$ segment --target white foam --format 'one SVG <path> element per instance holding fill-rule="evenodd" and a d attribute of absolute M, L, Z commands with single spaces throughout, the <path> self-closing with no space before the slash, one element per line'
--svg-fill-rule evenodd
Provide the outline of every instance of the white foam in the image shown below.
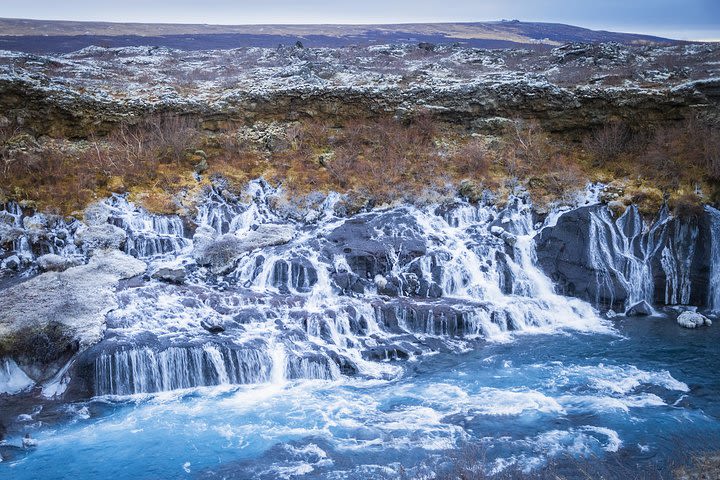
<path fill-rule="evenodd" d="M 26 375 L 19 367 L 13 359 L 8 358 L 0 360 L 0 394 L 16 394 L 33 386 L 36 383 Z"/>

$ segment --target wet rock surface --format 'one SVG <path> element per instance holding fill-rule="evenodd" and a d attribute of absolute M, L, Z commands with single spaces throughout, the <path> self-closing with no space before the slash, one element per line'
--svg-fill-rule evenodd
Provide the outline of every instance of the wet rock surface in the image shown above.
<path fill-rule="evenodd" d="M 708 306 L 711 282 L 712 235 L 713 210 L 709 206 L 699 218 L 684 219 L 671 216 L 664 208 L 652 222 L 644 222 L 635 207 L 630 207 L 620 217 L 615 217 L 606 206 L 596 205 L 573 210 L 561 215 L 555 226 L 545 228 L 536 239 L 538 264 L 557 285 L 560 292 L 582 298 L 602 308 L 610 308 L 616 311 L 626 311 L 640 302 L 655 304 Z"/>
<path fill-rule="evenodd" d="M 207 191 L 193 219 L 148 214 L 117 195 L 88 209 L 83 220 L 45 218 L 9 207 L 6 214 L 27 240 L 9 245 L 2 274 L 16 282 L 0 291 L 0 335 L 7 387 L 18 393 L 80 400 L 94 395 L 144 393 L 197 386 L 302 379 L 337 379 L 344 375 L 387 379 L 396 374 L 397 363 L 435 352 L 462 351 L 488 339 L 537 328 L 577 328 L 576 321 L 602 322 L 588 304 L 570 297 L 575 296 L 627 314 L 654 314 L 653 305 L 682 305 L 704 296 L 699 308 L 709 309 L 714 295 L 701 281 L 716 274 L 697 258 L 711 253 L 718 216 L 710 209 L 693 223 L 683 222 L 663 211 L 652 225 L 645 224 L 634 209 L 615 219 L 603 204 L 566 210 L 547 225 L 533 224 L 533 211 L 525 194 L 511 198 L 506 207 L 461 202 L 425 208 L 402 206 L 338 217 L 339 196 L 329 196 L 299 216 L 271 207 L 280 192 L 261 180 L 250 184 L 242 200 L 214 189 Z M 110 242 L 111 249 L 84 249 L 90 229 L 124 239 L 124 243 Z M 11 256 L 19 258 L 16 271 L 6 267 Z M 65 262 L 87 262 L 78 266 L 65 266 Z"/>
<path fill-rule="evenodd" d="M 143 274 L 146 267 L 144 263 L 115 250 L 96 251 L 87 265 L 69 268 L 63 272 L 48 272 L 2 291 L 0 298 L 0 357 L 13 357 L 25 372 L 36 381 L 48 380 L 78 351 L 102 340 L 106 313 L 116 306 L 113 289 L 121 279 Z"/>

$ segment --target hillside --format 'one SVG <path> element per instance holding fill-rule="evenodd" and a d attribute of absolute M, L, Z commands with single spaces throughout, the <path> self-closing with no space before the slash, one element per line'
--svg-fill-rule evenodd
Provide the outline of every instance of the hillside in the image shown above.
<path fill-rule="evenodd" d="M 309 47 L 336 47 L 352 45 L 368 45 L 386 43 L 457 43 L 465 46 L 481 48 L 507 48 L 520 47 L 547 48 L 570 42 L 616 42 L 630 45 L 678 43 L 668 39 L 638 34 L 596 31 L 570 25 L 512 21 L 464 23 L 401 24 L 375 25 L 223 25 L 155 24 L 54 21 L 17 19 L 0 19 L 0 49 L 40 53 L 66 53 L 92 45 L 111 47 L 150 45 L 187 50 L 197 50 L 248 47 L 274 47 L 280 44 L 294 44 L 299 41 Z"/>
<path fill-rule="evenodd" d="M 485 189 L 508 192 L 518 181 L 529 189 L 538 205 L 554 201 L 592 181 L 619 181 L 625 203 L 645 203 L 644 211 L 653 214 L 666 197 L 675 204 L 719 201 L 720 139 L 717 128 L 720 97 L 720 48 L 713 44 L 665 46 L 627 46 L 612 44 L 569 44 L 549 50 L 483 50 L 458 46 L 396 45 L 336 48 L 250 48 L 193 52 L 152 47 L 105 48 L 91 47 L 71 54 L 45 56 L 8 52 L 0 54 L 0 97 L 3 171 L 0 195 L 69 213 L 110 192 L 134 192 L 132 198 L 151 210 L 169 212 L 191 208 L 193 193 L 207 185 L 192 177 L 197 170 L 229 178 L 238 188 L 253 178 L 263 177 L 301 196 L 318 189 L 350 193 L 371 202 L 422 201 L 428 195 L 448 195 L 459 187 L 467 197 L 477 197 Z"/>

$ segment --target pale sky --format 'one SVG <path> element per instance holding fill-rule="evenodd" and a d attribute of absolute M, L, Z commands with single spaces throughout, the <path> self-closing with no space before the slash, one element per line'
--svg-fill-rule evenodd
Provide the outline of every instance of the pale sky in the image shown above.
<path fill-rule="evenodd" d="M 230 24 L 287 23 L 395 23 L 461 21 L 465 22 L 508 19 L 565 23 L 597 29 L 654 34 L 681 39 L 720 40 L 720 0 L 456 0 L 254 0 L 113 0 L 0 0 L 0 17 L 92 21 Z"/>

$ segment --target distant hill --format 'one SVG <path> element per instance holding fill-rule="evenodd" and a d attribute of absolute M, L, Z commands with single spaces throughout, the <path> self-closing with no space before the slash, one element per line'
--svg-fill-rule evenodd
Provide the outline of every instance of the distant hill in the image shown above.
<path fill-rule="evenodd" d="M 252 46 L 267 47 L 300 42 L 309 47 L 331 47 L 393 43 L 459 43 L 466 46 L 482 48 L 511 48 L 516 47 L 545 48 L 571 42 L 585 42 L 589 43 L 614 42 L 625 44 L 656 44 L 679 43 L 670 39 L 638 34 L 598 31 L 562 24 L 509 21 L 466 23 L 391 24 L 385 25 L 246 25 L 156 24 L 0 19 L 0 49 L 39 53 L 66 53 L 92 45 L 114 47 L 149 45 L 189 50 L 223 49 Z"/>

